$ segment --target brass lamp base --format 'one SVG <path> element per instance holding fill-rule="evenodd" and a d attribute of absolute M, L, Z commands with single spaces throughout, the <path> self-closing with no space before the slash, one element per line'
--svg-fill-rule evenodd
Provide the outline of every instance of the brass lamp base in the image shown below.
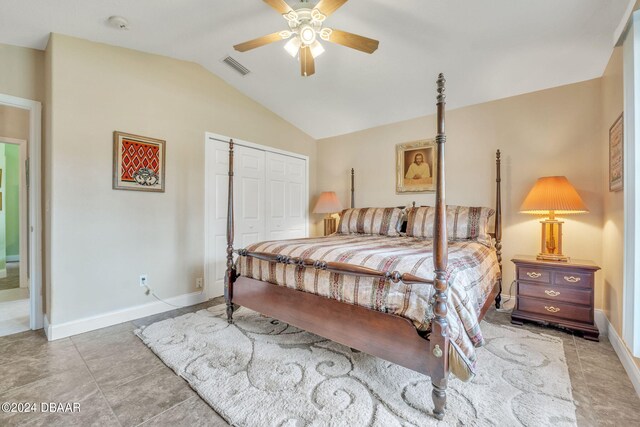
<path fill-rule="evenodd" d="M 336 232 L 337 228 L 337 223 L 336 218 L 333 217 L 329 215 L 329 216 L 325 217 L 324 220 L 324 235 L 327 236 Z"/>
<path fill-rule="evenodd" d="M 546 261 L 568 262 L 569 261 L 569 257 L 561 254 L 549 254 L 539 253 L 536 258 L 536 259 Z"/>
<path fill-rule="evenodd" d="M 542 228 L 541 251 L 536 258 L 539 260 L 563 262 L 568 262 L 570 258 L 562 254 L 562 226 L 563 222 L 556 220 L 552 213 L 549 219 L 541 221 Z"/>

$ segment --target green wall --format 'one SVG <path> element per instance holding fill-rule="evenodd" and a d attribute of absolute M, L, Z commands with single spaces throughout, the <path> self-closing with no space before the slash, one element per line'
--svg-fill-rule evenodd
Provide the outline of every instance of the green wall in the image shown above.
<path fill-rule="evenodd" d="M 3 273 L 1 277 L 6 277 L 6 208 L 5 210 L 6 202 L 6 180 L 4 176 L 6 167 L 6 163 L 5 148 L 8 144 L 1 143 L 0 146 L 0 169 L 3 175 L 0 184 L 0 188 L 2 203 L 2 210 L 0 210 L 0 269 Z"/>
<path fill-rule="evenodd" d="M 3 181 L 6 179 L 2 184 L 6 193 L 5 197 L 6 217 L 6 257 L 19 256 L 19 230 L 20 232 L 19 195 L 20 163 L 20 146 L 11 144 L 5 144 L 5 169 L 3 172 Z"/>

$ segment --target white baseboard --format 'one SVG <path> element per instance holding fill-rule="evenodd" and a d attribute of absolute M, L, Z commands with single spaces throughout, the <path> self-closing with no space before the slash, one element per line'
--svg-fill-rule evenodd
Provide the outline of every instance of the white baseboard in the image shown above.
<path fill-rule="evenodd" d="M 601 336 L 608 336 L 608 331 L 610 323 L 606 315 L 603 310 L 599 309 L 594 309 L 594 319 L 597 327 Z"/>
<path fill-rule="evenodd" d="M 615 330 L 602 310 L 595 310 L 595 319 L 601 334 L 602 335 L 607 335 L 610 342 L 628 375 L 638 395 L 640 396 L 640 369 L 636 364 L 632 355 L 622 339 Z"/>
<path fill-rule="evenodd" d="M 6 278 L 7 276 L 7 272 L 6 267 L 5 269 L 1 269 L 0 272 L 0 278 Z"/>
<path fill-rule="evenodd" d="M 6 257 L 6 261 L 9 262 L 19 262 L 20 258 L 19 255 L 7 255 Z"/>
<path fill-rule="evenodd" d="M 55 340 L 106 327 L 152 315 L 176 309 L 174 306 L 191 306 L 206 301 L 206 296 L 204 292 L 196 292 L 165 299 L 170 305 L 160 301 L 156 301 L 136 306 L 71 321 L 58 324 L 50 324 L 45 315 L 45 332 L 48 340 Z"/>

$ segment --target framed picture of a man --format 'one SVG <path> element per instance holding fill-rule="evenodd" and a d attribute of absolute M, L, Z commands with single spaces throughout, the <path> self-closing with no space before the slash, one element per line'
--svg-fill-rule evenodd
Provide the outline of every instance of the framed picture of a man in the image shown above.
<path fill-rule="evenodd" d="M 407 143 L 399 144 L 396 147 L 397 167 L 397 180 L 396 191 L 399 193 L 414 192 L 435 192 L 435 182 L 436 158 L 435 156 L 436 148 L 434 140 L 424 140 Z"/>

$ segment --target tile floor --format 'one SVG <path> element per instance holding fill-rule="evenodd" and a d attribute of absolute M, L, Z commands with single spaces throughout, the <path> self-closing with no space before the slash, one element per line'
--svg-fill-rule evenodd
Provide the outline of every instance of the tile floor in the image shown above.
<path fill-rule="evenodd" d="M 18 288 L 20 285 L 20 279 L 19 262 L 8 262 L 6 265 L 7 272 L 7 276 L 4 278 L 0 278 L 0 290 L 4 290 Z"/>
<path fill-rule="evenodd" d="M 30 302 L 28 298 L 27 299 L 23 299 L 6 302 L 0 302 L 0 337 L 7 335 L 15 334 L 19 332 L 27 331 L 30 329 L 29 318 Z M 0 291 L 1 292 L 10 292 L 8 291 Z"/>
<path fill-rule="evenodd" d="M 32 413 L 28 414 L 0 413 L 0 425 L 59 426 L 227 426 L 225 422 L 189 388 L 187 384 L 163 364 L 132 332 L 136 328 L 163 319 L 202 309 L 222 302 L 217 299 L 206 303 L 161 314 L 52 342 L 47 342 L 42 331 L 31 331 L 0 338 L 0 402 L 80 402 L 80 412 L 73 414 L 52 414 Z M 563 340 L 575 397 L 577 401 L 579 426 L 623 426 L 640 425 L 640 401 L 606 337 L 599 343 L 590 342 L 561 331 L 526 324 L 527 330 L 557 336 Z M 487 314 L 487 321 L 506 325 L 509 321 L 509 314 L 492 310 Z"/>
<path fill-rule="evenodd" d="M 29 330 L 29 289 L 26 287 L 20 287 L 19 279 L 19 262 L 9 262 L 7 265 L 7 277 L 0 279 L 0 337 Z"/>

